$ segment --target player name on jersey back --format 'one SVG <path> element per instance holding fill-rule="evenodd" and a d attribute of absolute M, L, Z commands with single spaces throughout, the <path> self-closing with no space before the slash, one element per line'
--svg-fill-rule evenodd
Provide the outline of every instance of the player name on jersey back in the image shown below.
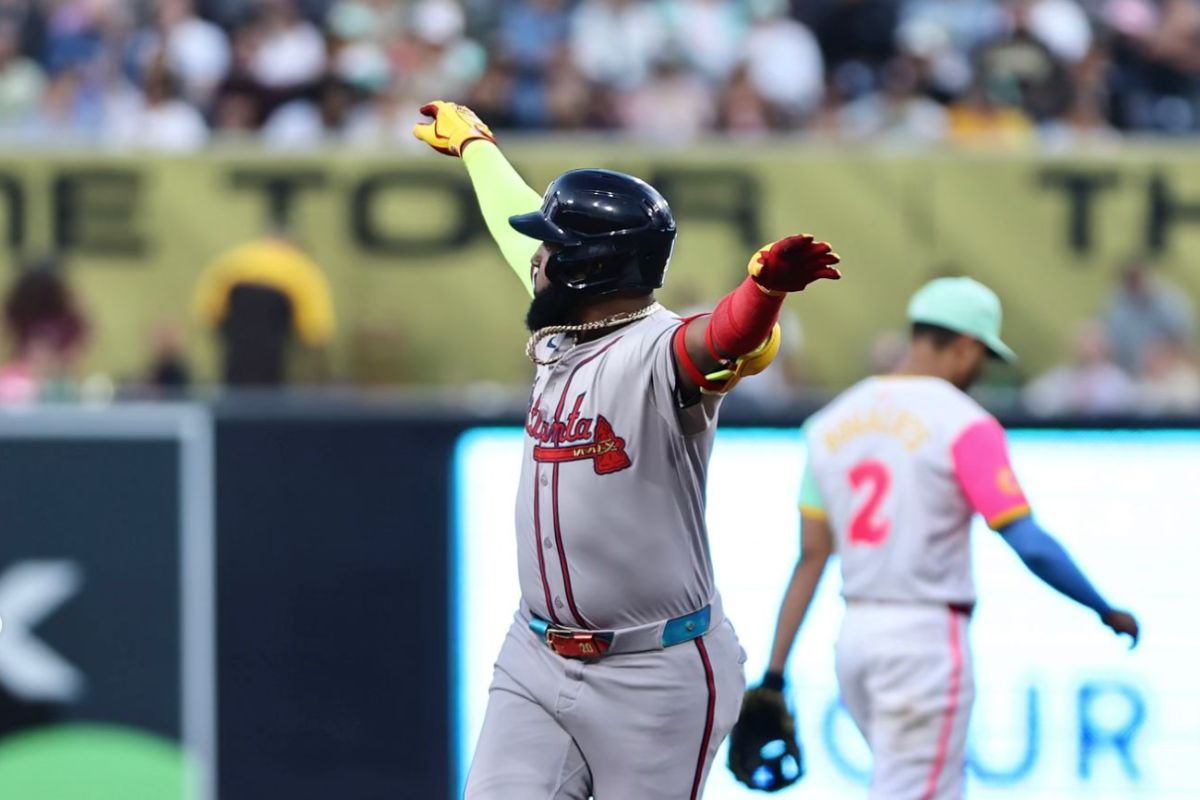
<path fill-rule="evenodd" d="M 812 418 L 804 429 L 809 462 L 804 503 L 810 513 L 825 514 L 833 531 L 841 563 L 844 596 L 851 600 L 970 603 L 975 599 L 971 567 L 969 531 L 973 514 L 978 510 L 994 523 L 1028 508 L 1008 465 L 999 424 L 969 396 L 940 378 L 916 376 L 871 377 L 850 388 Z"/>

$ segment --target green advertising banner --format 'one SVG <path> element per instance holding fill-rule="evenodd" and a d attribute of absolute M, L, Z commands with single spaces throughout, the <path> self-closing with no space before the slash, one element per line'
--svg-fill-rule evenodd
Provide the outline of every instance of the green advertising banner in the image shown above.
<path fill-rule="evenodd" d="M 538 192 L 561 170 L 593 165 L 632 172 L 654 183 L 670 201 L 679 221 L 680 236 L 662 299 L 677 308 L 711 304 L 743 277 L 746 261 L 758 246 L 790 233 L 811 232 L 834 243 L 845 263 L 842 283 L 819 285 L 788 303 L 804 329 L 803 348 L 785 355 L 802 366 L 806 381 L 837 388 L 867 372 L 869 344 L 885 329 L 901 329 L 906 298 L 921 282 L 940 274 L 969 274 L 991 285 L 1005 302 L 1005 336 L 1023 357 L 1021 371 L 1031 375 L 1064 357 L 1073 326 L 1104 309 L 1121 261 L 1136 253 L 1152 253 L 1168 278 L 1200 296 L 1200 150 L 1123 149 L 1118 157 L 898 155 L 771 145 L 752 150 L 730 146 L 675 151 L 564 143 L 513 145 L 508 154 Z M 33 156 L 0 160 L 1 230 L 10 273 L 23 254 L 62 252 L 94 326 L 87 367 L 121 380 L 138 377 L 150 355 L 151 330 L 166 320 L 185 325 L 195 370 L 203 380 L 216 375 L 211 335 L 190 318 L 190 299 L 201 269 L 224 251 L 265 233 L 275 220 L 284 223 L 327 273 L 333 289 L 339 327 L 328 357 L 334 382 L 452 384 L 490 381 L 524 383 L 531 371 L 522 353 L 526 296 L 489 241 L 461 163 L 448 158 L 408 151 L 389 155 L 324 154 L 299 157 L 223 152 L 191 158 Z"/>

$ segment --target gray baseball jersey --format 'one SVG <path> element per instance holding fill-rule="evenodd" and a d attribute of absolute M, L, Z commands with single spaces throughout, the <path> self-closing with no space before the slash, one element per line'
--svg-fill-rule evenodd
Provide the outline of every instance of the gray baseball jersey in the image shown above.
<path fill-rule="evenodd" d="M 570 347 L 562 359 L 550 367 L 538 367 L 526 423 L 527 436 L 516 506 L 519 572 L 523 602 L 538 616 L 566 626 L 603 629 L 630 627 L 691 613 L 711 601 L 714 591 L 705 520 L 705 482 L 720 396 L 707 395 L 687 409 L 679 409 L 671 339 L 680 322 L 675 314 L 664 311 L 585 343 L 572 346 L 557 336 L 541 344 L 540 357 L 553 356 L 556 347 Z"/>
<path fill-rule="evenodd" d="M 681 319 L 662 311 L 579 345 L 555 336 L 538 346 L 543 360 L 561 351 L 560 361 L 537 371 L 526 424 L 527 436 L 516 508 L 516 528 L 522 603 L 497 660 L 487 711 L 467 783 L 467 800 L 512 800 L 516 798 L 623 800 L 697 800 L 719 745 L 736 721 L 744 688 L 743 654 L 730 623 L 720 615 L 705 526 L 705 481 L 720 396 L 708 395 L 681 409 L 672 341 Z M 569 627 L 611 630 L 647 625 L 694 613 L 712 603 L 712 620 L 704 635 L 661 649 L 610 654 L 597 660 L 573 660 L 554 654 L 530 628 L 531 615 Z"/>

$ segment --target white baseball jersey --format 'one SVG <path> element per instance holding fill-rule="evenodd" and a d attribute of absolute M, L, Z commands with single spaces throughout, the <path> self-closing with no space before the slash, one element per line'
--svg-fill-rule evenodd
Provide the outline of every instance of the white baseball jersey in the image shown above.
<path fill-rule="evenodd" d="M 951 603 L 971 604 L 976 599 L 971 571 L 969 527 L 976 510 L 996 529 L 1030 512 L 1024 496 L 1010 468 L 1003 431 L 995 419 L 965 393 L 938 377 L 890 376 L 868 378 L 843 393 L 805 425 L 808 462 L 800 504 L 805 513 L 826 515 L 835 536 L 843 577 L 843 595 L 849 600 Z"/>
<path fill-rule="evenodd" d="M 679 409 L 672 337 L 681 319 L 665 310 L 579 345 L 555 336 L 539 345 L 539 357 L 552 357 L 557 349 L 568 348 L 559 362 L 537 369 L 526 425 L 527 436 L 516 508 L 519 574 L 524 604 L 538 617 L 576 628 L 614 629 L 655 622 L 694 612 L 715 599 L 705 520 L 705 484 L 720 396 L 707 395 L 687 409 Z"/>

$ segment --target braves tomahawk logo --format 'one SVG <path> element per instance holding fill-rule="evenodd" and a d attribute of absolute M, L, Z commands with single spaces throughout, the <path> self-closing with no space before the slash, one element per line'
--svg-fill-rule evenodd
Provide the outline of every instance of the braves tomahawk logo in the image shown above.
<path fill-rule="evenodd" d="M 616 472 L 631 467 L 631 459 L 625 450 L 626 440 L 616 435 L 610 422 L 602 415 L 597 414 L 595 418 L 581 416 L 581 408 L 587 392 L 583 392 L 576 397 L 572 410 L 565 421 L 545 417 L 540 407 L 540 396 L 531 404 L 525 430 L 538 442 L 533 449 L 534 461 L 546 463 L 558 463 L 592 459 L 596 474 L 602 475 Z"/>

